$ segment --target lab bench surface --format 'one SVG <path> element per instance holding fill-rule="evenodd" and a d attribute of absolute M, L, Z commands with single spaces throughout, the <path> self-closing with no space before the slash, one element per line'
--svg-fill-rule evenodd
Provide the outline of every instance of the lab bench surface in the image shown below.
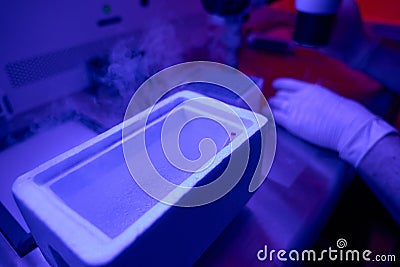
<path fill-rule="evenodd" d="M 201 257 L 195 266 L 281 266 L 294 263 L 274 261 L 259 261 L 256 254 L 266 246 L 271 250 L 309 249 L 323 228 L 340 197 L 351 181 L 354 173 L 353 169 L 341 160 L 331 151 L 323 150 L 300 140 L 279 127 L 277 133 L 277 149 L 274 162 L 267 179 L 251 199 L 243 210 Z"/>
<path fill-rule="evenodd" d="M 316 147 L 297 138 L 281 128 L 277 128 L 277 148 L 275 160 L 267 179 L 234 220 L 205 252 L 201 258 L 197 261 L 196 266 L 270 266 L 291 265 L 287 262 L 262 262 L 257 259 L 257 252 L 266 246 L 270 249 L 278 250 L 303 249 L 310 248 L 322 230 L 334 209 L 342 194 L 350 183 L 355 171 L 348 165 L 337 157 L 335 153 Z M 300 50 L 293 55 L 280 55 L 243 48 L 240 54 L 240 63 L 239 68 L 246 73 L 264 78 L 264 84 L 263 93 L 268 97 L 274 94 L 270 84 L 273 79 L 282 75 L 314 81 L 318 80 L 342 94 L 353 98 L 362 100 L 374 95 L 380 91 L 380 85 L 360 74 L 347 69 L 342 64 L 321 56 L 309 50 Z M 47 266 L 38 248 L 21 260 L 14 253 L 2 236 L 0 242 L 0 266 Z M 330 72 L 325 72 L 321 67 L 329 68 Z"/>
<path fill-rule="evenodd" d="M 254 266 L 266 264 L 257 260 L 257 252 L 266 245 L 272 249 L 303 249 L 311 246 L 324 226 L 342 193 L 351 180 L 353 170 L 330 151 L 323 150 L 300 140 L 278 127 L 278 140 L 275 160 L 267 179 L 236 218 L 224 231 L 197 262 L 195 266 Z M 48 266 L 38 248 L 24 258 L 20 259 L 8 245 L 2 236 L 0 242 L 0 266 Z M 61 130 L 72 125 L 70 122 L 66 126 Z M 87 135 L 81 135 L 83 139 Z"/>

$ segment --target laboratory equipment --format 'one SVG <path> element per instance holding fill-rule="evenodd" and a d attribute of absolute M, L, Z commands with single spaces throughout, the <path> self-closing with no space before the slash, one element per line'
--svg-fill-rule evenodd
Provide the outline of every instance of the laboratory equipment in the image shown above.
<path fill-rule="evenodd" d="M 201 0 L 202 3 L 205 9 L 210 15 L 208 24 L 209 34 L 208 47 L 210 60 L 226 64 L 234 67 L 238 67 L 238 51 L 241 41 L 241 27 L 247 14 L 250 4 L 250 0 L 238 0 L 232 1 L 220 0 L 216 1 L 210 0 Z"/>
<path fill-rule="evenodd" d="M 0 105 L 1 109 L 0 116 L 8 120 L 18 115 L 61 98 L 86 89 L 90 86 L 90 79 L 87 70 L 87 62 L 95 57 L 108 56 L 115 44 L 121 40 L 131 39 L 140 40 L 141 35 L 160 25 L 172 25 L 178 31 L 183 43 L 189 47 L 197 45 L 203 46 L 205 39 L 204 28 L 198 25 L 205 25 L 206 12 L 199 1 L 184 1 L 180 0 L 166 1 L 159 0 L 151 1 L 130 1 L 116 0 L 111 3 L 95 0 L 91 0 L 83 2 L 75 0 L 58 3 L 51 1 L 43 1 L 36 3 L 19 0 L 16 1 L 1 1 L 0 6 L 0 35 L 3 36 L 0 51 Z"/>
<path fill-rule="evenodd" d="M 258 173 L 257 162 L 261 155 L 261 132 L 266 129 L 267 119 L 263 116 L 241 108 L 229 106 L 239 117 L 242 123 L 226 121 L 230 133 L 226 133 L 213 119 L 225 120 L 231 116 L 213 101 L 199 101 L 203 96 L 192 92 L 182 91 L 167 98 L 158 103 L 150 114 L 146 127 L 139 127 L 146 118 L 142 112 L 119 125 L 57 157 L 18 178 L 13 187 L 13 192 L 19 207 L 40 249 L 50 264 L 58 266 L 119 266 L 128 264 L 142 266 L 159 266 L 167 262 L 173 262 L 178 266 L 188 266 L 194 263 L 198 258 L 236 215 L 250 198 L 249 185 L 254 173 Z M 228 193 L 217 200 L 205 205 L 193 207 L 182 207 L 164 204 L 147 195 L 132 178 L 125 162 L 122 145 L 126 142 L 136 148 L 142 134 L 146 135 L 146 151 L 130 151 L 138 168 L 142 167 L 141 156 L 147 153 L 159 173 L 164 175 L 175 184 L 190 187 L 183 194 L 172 191 L 166 194 L 166 198 L 173 199 L 178 203 L 184 199 L 194 197 L 194 188 L 215 181 L 225 170 L 234 157 L 242 158 L 246 150 L 246 143 L 250 148 L 249 157 L 243 175 Z M 188 120 L 193 114 L 200 117 L 187 123 L 180 134 L 183 154 L 189 158 L 196 158 L 199 152 L 196 141 L 211 137 L 217 147 L 215 156 L 202 171 L 192 173 L 180 170 L 163 157 L 163 146 L 160 136 L 164 123 L 169 120 L 178 125 Z M 150 169 L 144 168 L 140 172 L 151 180 L 153 174 Z M 126 139 L 121 139 L 122 128 L 129 133 Z M 233 173 L 242 173 L 235 169 Z"/>
<path fill-rule="evenodd" d="M 332 32 L 335 20 L 335 15 L 340 4 L 340 0 L 295 0 L 295 6 L 298 11 L 295 31 L 293 37 L 295 42 L 301 45 L 312 46 L 322 46 L 328 43 Z"/>

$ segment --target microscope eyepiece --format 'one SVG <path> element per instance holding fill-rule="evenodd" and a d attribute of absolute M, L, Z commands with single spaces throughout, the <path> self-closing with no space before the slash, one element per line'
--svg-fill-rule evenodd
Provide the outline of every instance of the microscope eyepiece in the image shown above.
<path fill-rule="evenodd" d="M 308 46 L 323 46 L 328 44 L 333 28 L 335 21 L 336 14 L 341 0 L 296 0 L 295 5 L 298 11 L 297 16 L 296 25 L 293 37 L 294 41 L 301 45 Z"/>

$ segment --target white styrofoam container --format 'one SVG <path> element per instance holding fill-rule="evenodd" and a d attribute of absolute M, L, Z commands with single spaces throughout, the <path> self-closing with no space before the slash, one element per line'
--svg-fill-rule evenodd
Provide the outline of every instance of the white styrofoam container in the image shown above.
<path fill-rule="evenodd" d="M 147 153 L 155 158 L 155 166 L 174 183 L 195 186 L 211 182 L 223 172 L 233 153 L 244 154 L 244 144 L 247 140 L 250 145 L 250 152 L 247 166 L 242 177 L 232 190 L 220 199 L 209 204 L 190 208 L 173 206 L 157 201 L 145 193 L 132 178 L 125 162 L 122 145 L 122 123 L 92 139 L 41 165 L 18 178 L 13 186 L 13 193 L 17 203 L 40 249 L 49 263 L 54 266 L 158 266 L 162 265 L 185 266 L 193 264 L 196 260 L 215 239 L 235 216 L 250 198 L 249 185 L 254 173 L 258 171 L 257 162 L 261 156 L 261 131 L 265 130 L 267 119 L 263 116 L 240 108 L 229 106 L 239 115 L 245 126 L 246 134 L 239 125 L 231 124 L 232 129 L 237 129 L 237 136 L 227 145 L 226 140 L 226 133 L 220 130 L 212 121 L 207 119 L 191 124 L 182 133 L 184 140 L 184 154 L 196 157 L 198 152 L 198 139 L 211 138 L 216 145 L 217 153 L 214 161 L 206 170 L 201 172 L 202 176 L 179 171 L 161 157 L 159 132 L 163 122 L 171 110 L 187 100 L 202 96 L 193 92 L 183 91 L 167 98 L 157 104 L 152 112 L 153 121 L 144 128 L 137 128 L 143 118 L 140 113 L 124 123 L 131 134 L 133 143 L 138 132 L 146 130 L 150 138 Z M 186 120 L 186 113 L 197 113 L 205 118 L 219 117 L 224 120 L 224 111 L 203 101 L 180 106 L 176 120 Z M 181 198 L 190 196 L 190 190 Z"/>

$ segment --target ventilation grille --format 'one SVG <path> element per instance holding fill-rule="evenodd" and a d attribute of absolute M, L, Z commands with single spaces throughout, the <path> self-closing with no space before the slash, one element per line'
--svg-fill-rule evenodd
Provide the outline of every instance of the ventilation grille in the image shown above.
<path fill-rule="evenodd" d="M 44 79 L 48 77 L 67 70 L 73 67 L 82 62 L 81 57 L 78 61 L 79 55 L 79 51 L 72 50 L 65 50 L 61 51 L 55 52 L 52 53 L 7 64 L 5 67 L 9 80 L 11 86 L 14 88 L 20 87 L 36 81 Z"/>
<path fill-rule="evenodd" d="M 85 44 L 80 46 L 72 47 L 67 49 L 56 51 L 50 53 L 16 61 L 15 62 L 11 62 L 5 65 L 5 70 L 11 87 L 16 88 L 24 86 L 30 83 L 45 79 L 49 77 L 73 68 L 80 65 L 90 58 L 96 56 L 96 53 L 107 53 L 112 44 L 119 38 L 124 37 L 122 35 L 117 37 L 113 37 L 106 40 L 102 40 Z"/>

